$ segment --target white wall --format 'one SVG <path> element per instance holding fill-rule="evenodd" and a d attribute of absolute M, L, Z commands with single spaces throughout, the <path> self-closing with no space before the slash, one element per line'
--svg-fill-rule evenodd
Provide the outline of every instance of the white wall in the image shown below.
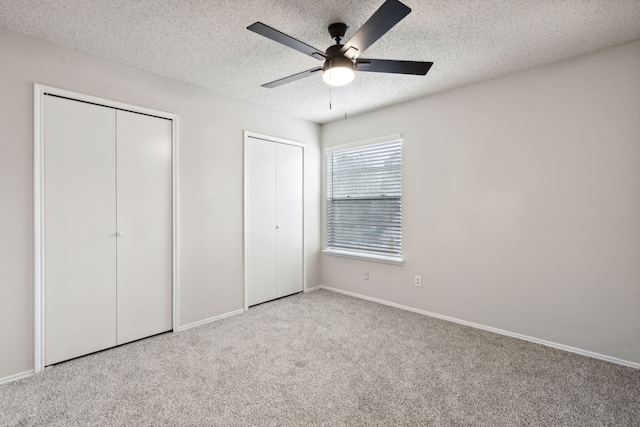
<path fill-rule="evenodd" d="M 322 255 L 322 284 L 352 292 L 629 361 L 640 364 L 640 41 L 462 88 L 323 126 L 322 141 L 326 147 L 400 132 L 403 136 L 403 250 L 406 263 L 400 267 Z M 422 275 L 423 287 L 413 286 L 414 275 Z M 371 271 L 368 282 L 361 278 L 364 269 Z"/>
<path fill-rule="evenodd" d="M 320 205 L 320 126 L 310 123 L 112 62 L 47 43 L 0 28 L 0 174 L 0 326 L 0 379 L 31 370 L 33 366 L 33 231 L 33 178 L 32 150 L 33 138 L 33 82 L 178 114 L 180 123 L 180 323 L 184 325 L 240 309 L 243 303 L 243 131 L 247 130 L 307 143 L 308 199 L 308 286 L 319 283 Z"/>

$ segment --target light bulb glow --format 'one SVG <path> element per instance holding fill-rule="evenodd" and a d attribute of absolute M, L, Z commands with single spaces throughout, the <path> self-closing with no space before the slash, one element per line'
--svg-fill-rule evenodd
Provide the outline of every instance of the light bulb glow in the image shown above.
<path fill-rule="evenodd" d="M 323 68 L 323 80 L 328 84 L 332 86 L 343 86 L 353 81 L 355 75 L 353 63 L 346 57 L 339 56 L 327 60 Z"/>
<path fill-rule="evenodd" d="M 353 70 L 349 68 L 338 67 L 336 68 L 331 68 L 327 70 L 323 73 L 323 80 L 328 84 L 332 86 L 342 86 L 347 84 L 353 81 L 355 74 Z"/>

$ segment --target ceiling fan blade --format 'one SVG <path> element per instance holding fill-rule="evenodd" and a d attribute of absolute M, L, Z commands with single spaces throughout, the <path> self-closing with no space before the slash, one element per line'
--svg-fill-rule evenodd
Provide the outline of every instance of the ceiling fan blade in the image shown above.
<path fill-rule="evenodd" d="M 269 83 L 263 84 L 262 87 L 269 88 L 274 88 L 286 84 L 308 77 L 317 72 L 322 70 L 322 67 L 318 67 L 308 70 L 286 77 L 280 79 Z"/>
<path fill-rule="evenodd" d="M 327 55 L 323 52 L 298 40 L 260 22 L 257 22 L 247 27 L 247 29 L 272 40 L 291 48 L 317 59 L 322 60 L 326 59 Z"/>
<path fill-rule="evenodd" d="M 385 73 L 391 73 L 417 75 L 426 75 L 433 64 L 432 62 L 404 61 L 390 60 L 368 59 L 360 58 L 356 60 L 356 71 L 361 71 Z"/>
<path fill-rule="evenodd" d="M 387 0 L 351 38 L 341 49 L 341 53 L 351 58 L 359 56 L 361 54 L 407 15 L 411 12 L 411 9 L 397 0 Z"/>

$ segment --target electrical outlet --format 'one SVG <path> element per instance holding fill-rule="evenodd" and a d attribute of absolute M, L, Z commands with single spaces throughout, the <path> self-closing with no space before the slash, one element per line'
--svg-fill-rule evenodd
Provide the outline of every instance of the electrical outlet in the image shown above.
<path fill-rule="evenodd" d="M 420 287 L 421 287 L 422 283 L 421 276 L 417 275 L 416 274 L 414 282 L 415 286 Z"/>
<path fill-rule="evenodd" d="M 369 274 L 368 270 L 365 270 L 363 274 L 363 279 L 365 280 L 369 280 Z"/>

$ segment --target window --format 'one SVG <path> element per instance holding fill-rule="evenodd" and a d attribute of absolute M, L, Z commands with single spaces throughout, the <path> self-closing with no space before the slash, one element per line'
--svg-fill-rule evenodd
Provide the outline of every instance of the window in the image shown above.
<path fill-rule="evenodd" d="M 401 253 L 401 193 L 402 142 L 399 138 L 391 141 L 344 149 L 337 149 L 327 153 L 327 223 L 328 249 L 341 251 L 361 253 L 370 255 L 400 259 Z"/>

